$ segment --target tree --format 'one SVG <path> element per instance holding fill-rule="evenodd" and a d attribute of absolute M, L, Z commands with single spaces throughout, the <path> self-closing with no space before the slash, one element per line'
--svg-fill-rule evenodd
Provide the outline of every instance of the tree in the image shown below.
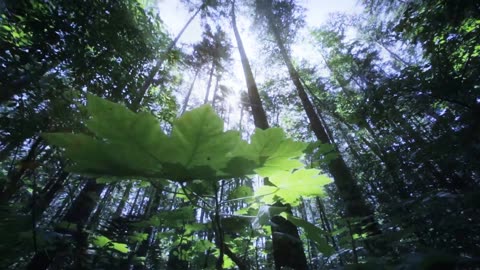
<path fill-rule="evenodd" d="M 283 14 L 274 14 L 275 5 L 282 8 L 286 7 L 292 9 L 293 7 L 288 5 L 293 3 L 284 1 L 276 3 L 270 0 L 257 2 L 257 12 L 264 15 L 270 31 L 280 51 L 281 56 L 288 69 L 290 77 L 294 84 L 305 111 L 309 119 L 312 130 L 319 141 L 325 144 L 335 144 L 329 137 L 325 128 L 313 106 L 305 90 L 298 73 L 292 62 L 282 37 L 279 28 L 283 22 L 279 21 Z M 340 195 L 345 202 L 346 213 L 346 217 L 367 218 L 361 223 L 365 224 L 365 229 L 361 229 L 371 234 L 375 235 L 380 233 L 378 226 L 373 220 L 373 213 L 364 200 L 355 180 L 354 180 L 350 171 L 341 156 L 339 156 L 328 164 L 329 170 L 333 177 Z"/>
<path fill-rule="evenodd" d="M 232 7 L 231 11 L 232 21 L 232 25 L 237 43 L 237 45 L 240 55 L 245 78 L 247 86 L 249 100 L 252 111 L 254 117 L 254 121 L 255 127 L 263 129 L 267 129 L 269 127 L 268 122 L 265 111 L 261 102 L 257 87 L 250 65 L 248 58 L 245 51 L 241 37 L 239 33 L 236 21 L 235 10 L 235 1 L 232 1 Z"/>
<path fill-rule="evenodd" d="M 207 25 L 201 42 L 198 44 L 194 45 L 194 56 L 199 62 L 204 64 L 211 63 L 208 75 L 208 81 L 204 99 L 204 104 L 206 104 L 209 99 L 211 86 L 214 73 L 217 73 L 217 78 L 220 73 L 224 71 L 224 62 L 230 61 L 230 54 L 231 46 L 226 38 L 226 33 L 222 31 L 220 27 L 217 27 L 216 32 L 212 33 L 210 26 Z"/>
<path fill-rule="evenodd" d="M 1 81 L 2 87 L 9 90 L 2 92 L 2 111 L 6 111 L 2 118 L 2 132 L 5 154 L 9 159 L 12 174 L 8 176 L 9 187 L 2 190 L 2 198 L 4 205 L 12 198 L 18 203 L 25 199 L 25 190 L 33 189 L 33 198 L 26 197 L 30 205 L 27 212 L 31 210 L 35 220 L 39 221 L 48 203 L 52 202 L 61 193 L 67 174 L 55 171 L 55 167 L 62 162 L 40 139 L 35 139 L 39 132 L 47 130 L 69 130 L 74 129 L 81 113 L 72 102 L 82 102 L 82 89 L 108 97 L 113 100 L 128 100 L 134 96 L 143 79 L 144 69 L 155 55 L 158 48 L 164 47 L 166 34 L 160 31 L 154 17 L 141 9 L 136 1 L 123 1 L 119 3 L 106 2 L 98 3 L 94 6 L 95 14 L 85 10 L 88 7 L 80 3 L 73 3 L 62 1 L 55 1 L 55 3 L 37 2 L 25 3 L 7 2 L 6 7 L 9 15 L 2 22 L 2 52 L 3 72 L 9 76 L 24 78 L 21 83 L 5 79 Z M 96 205 L 96 200 L 105 186 L 90 179 L 66 216 L 64 221 L 78 223 L 80 228 L 84 228 L 86 220 Z M 49 176 L 38 178 L 36 162 L 51 164 L 51 168 L 45 170 L 53 180 L 48 182 Z M 10 152 L 15 148 L 20 149 L 31 144 L 30 154 L 22 158 L 23 152 Z M 21 158 L 30 165 L 15 170 L 17 158 Z M 23 253 L 38 248 L 39 255 L 46 247 L 29 246 Z M 78 233 L 78 244 L 85 243 L 83 233 Z M 40 63 L 42 68 L 37 72 L 27 71 Z M 49 257 L 45 262 L 34 267 L 47 267 L 51 261 Z M 164 94 L 169 95 L 165 84 L 154 83 L 164 88 Z M 43 188 L 48 192 L 38 195 L 38 190 Z M 31 176 L 35 178 L 33 183 L 26 178 Z M 168 78 L 168 70 L 164 70 L 163 75 Z M 22 36 L 22 42 L 18 42 L 17 35 Z M 89 196 L 92 191 L 96 196 Z"/>
<path fill-rule="evenodd" d="M 475 269 L 479 267 L 478 189 L 480 171 L 478 129 L 478 4 L 474 1 L 427 0 L 409 1 L 363 1 L 366 11 L 353 15 L 334 13 L 323 25 L 305 34 L 304 11 L 313 6 L 292 0 L 232 1 L 183 0 L 191 15 L 185 27 L 198 21 L 205 30 L 200 43 L 177 46 L 181 34 L 170 40 L 155 2 L 130 0 L 94 2 L 54 0 L 10 1 L 0 3 L 0 71 L 7 76 L 0 78 L 0 210 L 0 268 L 11 269 L 193 269 L 265 269 L 410 268 Z M 243 44 L 251 33 L 238 29 L 253 20 L 254 28 L 263 34 L 249 41 L 259 53 L 253 71 Z M 229 38 L 235 38 L 244 74 L 234 73 L 237 63 L 220 60 L 230 49 Z M 305 60 L 296 54 L 298 47 L 305 50 L 303 36 L 312 41 L 315 48 Z M 195 95 L 207 104 L 198 108 L 188 100 Z M 249 127 L 243 114 L 251 112 L 256 129 Z M 320 168 L 336 178 L 335 184 L 319 172 Z M 232 31 L 216 30 L 225 23 L 232 23 Z M 185 91 L 178 91 L 179 82 L 185 82 Z M 240 96 L 237 106 L 232 106 L 233 98 Z M 381 227 L 381 234 L 371 235 Z M 184 103 L 177 109 L 176 100 Z"/>
<path fill-rule="evenodd" d="M 272 224 L 272 232 L 273 252 L 276 270 L 284 266 L 292 267 L 295 269 L 307 269 L 306 259 L 302 243 L 299 236 L 297 227 L 289 221 L 282 217 L 278 216 L 274 216 L 271 220 Z M 232 24 L 240 55 L 248 91 L 248 96 L 256 128 L 265 129 L 269 128 L 267 117 L 263 107 L 255 80 L 239 33 L 236 21 L 235 10 L 235 1 L 232 1 L 232 8 L 231 12 L 232 20 Z M 275 202 L 278 207 L 289 207 L 279 202 Z M 263 180 L 266 184 L 272 185 L 267 178 Z M 296 241 L 290 241 L 291 237 Z"/>

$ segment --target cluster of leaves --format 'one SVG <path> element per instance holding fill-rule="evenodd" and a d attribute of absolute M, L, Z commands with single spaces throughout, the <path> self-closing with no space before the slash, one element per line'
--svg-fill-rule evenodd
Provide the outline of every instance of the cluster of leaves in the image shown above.
<path fill-rule="evenodd" d="M 288 139 L 280 128 L 264 130 L 257 129 L 249 143 L 241 139 L 238 131 L 223 131 L 223 121 L 218 117 L 210 106 L 206 105 L 186 113 L 175 121 L 170 137 L 163 132 L 156 118 L 148 113 L 134 113 L 123 106 L 89 95 L 86 109 L 91 117 L 84 124 L 93 135 L 65 133 L 47 133 L 43 135 L 50 143 L 65 148 L 67 157 L 76 162 L 70 167 L 72 171 L 96 176 L 101 175 L 129 178 L 134 177 L 172 180 L 178 182 L 186 182 L 196 180 L 211 180 L 227 179 L 256 173 L 263 177 L 270 177 L 278 188 L 296 187 L 298 179 L 312 179 L 319 176 L 319 171 L 312 169 L 298 169 L 304 166 L 296 157 L 300 157 L 307 144 Z M 323 177 L 319 183 L 320 187 L 327 183 Z M 312 193 L 317 193 L 321 190 L 316 190 Z"/>
<path fill-rule="evenodd" d="M 477 192 L 472 192 L 479 184 L 479 162 L 471 157 L 478 154 L 478 139 L 473 139 L 472 135 L 478 136 L 478 121 L 471 117 L 478 114 L 478 72 L 476 55 L 478 40 L 477 30 L 478 5 L 453 1 L 428 1 L 363 1 L 370 5 L 371 13 L 358 17 L 336 16 L 327 24 L 313 32 L 314 42 L 325 60 L 327 74 L 315 70 L 309 71 L 306 64 L 304 78 L 311 87 L 311 93 L 337 141 L 343 156 L 348 156 L 350 167 L 362 184 L 364 192 L 378 212 L 378 218 L 382 220 L 383 236 L 395 249 L 377 257 L 386 264 L 419 266 L 412 259 L 428 264 L 439 258 L 431 255 L 441 250 L 449 253 L 446 257 L 455 257 L 457 261 L 463 261 L 465 256 L 478 257 L 478 229 L 472 225 L 477 219 L 474 213 L 477 203 L 470 200 Z M 342 228 L 344 223 L 335 216 L 330 215 L 335 227 Z M 329 196 L 334 209 L 340 207 L 342 203 L 333 196 Z M 346 35 L 348 28 L 358 32 L 357 36 Z M 352 243 L 339 241 L 342 246 Z M 444 209 L 440 213 L 430 209 Z M 414 251 L 421 253 L 413 255 Z"/>
<path fill-rule="evenodd" d="M 135 0 L 109 1 L 78 1 L 48 0 L 42 1 L 4 1 L 0 4 L 2 11 L 0 22 L 0 70 L 3 75 L 0 79 L 0 176 L 2 209 L 0 217 L 0 233 L 5 241 L 0 245 L 0 250 L 4 255 L 0 261 L 0 268 L 18 268 L 30 258 L 33 250 L 62 250 L 66 241 L 72 248 L 75 241 L 71 237 L 55 232 L 68 208 L 85 186 L 85 178 L 64 171 L 66 160 L 37 135 L 42 132 L 50 130 L 60 130 L 67 131 L 80 129 L 83 110 L 78 104 L 84 103 L 85 93 L 92 93 L 131 105 L 153 61 L 171 42 L 161 20 L 156 14 L 145 9 Z M 163 65 L 161 80 L 157 80 L 151 85 L 161 91 L 147 93 L 143 105 L 155 102 L 154 113 L 162 120 L 168 120 L 176 114 L 175 101 L 169 89 L 177 83 L 171 76 L 176 54 L 169 51 L 169 61 Z M 76 216 L 91 215 L 96 204 L 90 209 L 84 204 L 80 203 L 85 211 Z M 98 202 L 94 192 L 86 192 L 94 203 Z M 107 185 L 98 184 L 98 194 Z M 5 236 L 22 235 L 13 239 Z"/>
<path fill-rule="evenodd" d="M 280 128 L 273 128 L 265 130 L 256 129 L 249 142 L 242 140 L 238 131 L 224 131 L 223 122 L 208 104 L 186 113 L 174 121 L 171 133 L 167 135 L 162 130 L 156 118 L 147 113 L 134 113 L 122 105 L 89 95 L 86 108 L 90 117 L 85 123 L 88 134 L 56 133 L 46 133 L 42 136 L 50 143 L 65 149 L 65 154 L 73 163 L 69 170 L 91 176 L 106 176 L 118 179 L 147 179 L 153 183 L 162 183 L 166 179 L 180 184 L 189 190 L 184 196 L 194 195 L 206 197 L 217 194 L 211 192 L 218 189 L 218 181 L 256 174 L 268 178 L 269 184 L 259 188 L 253 193 L 241 186 L 228 195 L 230 200 L 241 200 L 257 198 L 258 203 L 272 204 L 279 201 L 296 206 L 301 197 L 320 196 L 324 194 L 323 187 L 332 181 L 315 169 L 306 169 L 299 159 L 308 144 L 288 139 Z M 312 224 L 289 215 L 288 219 L 304 228 L 313 235 L 318 235 L 319 231 Z M 108 246 L 119 251 L 121 247 L 118 243 L 97 237 L 95 241 L 97 246 Z M 154 216 L 144 225 L 157 226 L 161 223 L 158 216 Z M 228 220 L 224 218 L 222 222 L 226 229 Z M 177 219 L 169 214 L 168 219 Z M 313 239 L 321 240 L 320 235 Z M 266 225 L 268 221 L 261 224 Z"/>

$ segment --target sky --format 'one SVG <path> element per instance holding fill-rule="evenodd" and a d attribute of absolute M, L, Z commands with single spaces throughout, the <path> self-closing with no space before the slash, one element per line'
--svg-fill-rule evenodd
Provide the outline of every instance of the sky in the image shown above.
<path fill-rule="evenodd" d="M 299 0 L 298 3 L 306 9 L 306 27 L 302 35 L 308 34 L 309 29 L 318 27 L 325 23 L 328 19 L 328 14 L 339 12 L 351 14 L 361 13 L 361 7 L 357 0 Z M 188 11 L 184 5 L 178 0 L 158 0 L 157 7 L 160 17 L 164 22 L 171 36 L 175 37 L 193 13 Z M 238 52 L 235 47 L 236 43 L 232 33 L 231 40 L 234 47 L 232 51 L 233 62 L 232 73 L 236 76 L 220 83 L 232 89 L 234 93 L 227 101 L 233 109 L 233 122 L 239 118 L 239 112 L 238 108 L 239 98 L 239 92 L 246 90 L 245 82 L 243 76 L 243 72 Z M 259 45 L 256 42 L 257 34 L 250 32 L 250 20 L 237 15 L 240 32 L 247 54 L 253 67 L 260 53 L 258 49 Z M 177 45 L 186 49 L 190 47 L 190 44 L 200 41 L 202 30 L 198 16 L 187 29 L 180 39 Z M 305 59 L 311 59 L 315 53 L 313 46 L 306 40 L 300 38 L 298 43 L 294 45 L 292 53 L 294 58 L 298 60 Z M 206 85 L 206 77 L 197 82 L 191 103 L 201 102 L 205 93 Z M 179 105 L 183 103 L 182 90 L 184 94 L 191 80 L 188 75 L 184 77 L 185 85 L 177 97 Z M 258 75 L 254 67 L 257 84 L 264 80 L 262 73 Z M 230 24 L 221 25 L 227 33 L 232 30 Z"/>
<path fill-rule="evenodd" d="M 362 9 L 356 0 L 300 0 L 301 5 L 306 8 L 306 22 L 308 27 L 315 27 L 319 26 L 327 20 L 329 13 L 340 12 L 353 13 L 357 13 Z M 191 15 L 182 3 L 178 0 L 161 0 L 156 4 L 159 10 L 160 16 L 167 26 L 170 32 L 175 35 L 179 32 Z M 181 43 L 191 43 L 199 40 L 202 31 L 198 17 L 188 28 L 180 40 Z"/>

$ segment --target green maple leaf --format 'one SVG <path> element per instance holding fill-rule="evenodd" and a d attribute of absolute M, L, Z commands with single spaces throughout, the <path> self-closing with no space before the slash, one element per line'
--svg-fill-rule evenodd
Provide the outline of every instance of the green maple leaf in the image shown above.
<path fill-rule="evenodd" d="M 79 172 L 90 175 L 104 175 L 122 177 L 134 177 L 138 176 L 149 177 L 154 177 L 161 174 L 163 166 L 154 159 L 145 154 L 133 144 L 125 144 L 118 142 L 105 142 L 83 134 L 59 133 L 47 133 L 42 136 L 52 144 L 65 148 L 65 155 L 75 162 L 69 169 L 70 171 Z"/>
<path fill-rule="evenodd" d="M 210 106 L 203 106 L 186 113 L 174 122 L 171 136 L 164 135 L 156 118 L 147 113 L 134 113 L 123 106 L 89 94 L 87 102 L 87 111 L 91 117 L 86 122 L 86 126 L 96 137 L 81 134 L 49 133 L 43 135 L 50 143 L 66 149 L 66 154 L 74 163 L 70 170 L 76 172 L 97 175 L 117 176 L 125 178 L 132 177 L 165 178 L 176 181 L 186 181 L 196 179 L 210 179 L 215 180 L 223 177 L 228 178 L 244 174 L 248 172 L 252 173 L 256 165 L 254 161 L 248 160 L 243 156 L 229 154 L 237 145 L 243 143 L 238 132 L 234 131 L 223 131 L 223 121 L 218 117 Z M 233 162 L 243 162 L 242 170 L 238 171 L 238 166 L 232 166 Z M 228 167 L 236 168 L 231 174 Z"/>
<path fill-rule="evenodd" d="M 251 138 L 251 143 L 248 149 L 250 155 L 253 155 L 262 166 L 256 169 L 255 172 L 264 177 L 270 177 L 278 173 L 286 171 L 290 171 L 297 168 L 303 167 L 303 165 L 297 158 L 302 155 L 307 145 L 306 143 L 294 141 L 294 140 L 287 138 L 283 130 L 279 128 L 271 128 L 266 130 L 256 129 Z"/>
<path fill-rule="evenodd" d="M 239 132 L 235 131 L 224 131 L 223 122 L 221 118 L 215 113 L 212 107 L 208 105 L 205 105 L 188 112 L 174 122 L 174 126 L 167 149 L 162 150 L 169 154 L 169 163 L 179 164 L 185 168 L 190 175 L 199 175 L 201 179 L 216 179 L 230 176 L 224 172 L 233 157 L 230 153 L 242 142 Z"/>
<path fill-rule="evenodd" d="M 265 177 L 270 177 L 280 172 L 289 172 L 303 165 L 298 159 L 306 147 L 305 143 L 297 142 L 287 138 L 282 130 L 278 128 L 263 130 L 257 129 L 249 144 L 241 139 L 238 131 L 225 131 L 222 119 L 216 114 L 211 106 L 205 105 L 188 112 L 174 121 L 171 134 L 167 135 L 163 132 L 156 118 L 148 113 L 135 113 L 121 105 L 91 95 L 87 97 L 87 111 L 90 117 L 85 124 L 93 136 L 81 134 L 51 133 L 42 135 L 52 144 L 65 148 L 67 157 L 73 161 L 70 171 L 99 176 L 115 176 L 119 178 L 128 178 L 137 177 L 142 178 L 165 179 L 182 182 L 196 180 L 216 180 L 244 176 L 255 172 Z"/>
<path fill-rule="evenodd" d="M 279 172 L 269 178 L 270 182 L 275 186 L 262 186 L 255 192 L 255 196 L 261 197 L 261 201 L 271 204 L 275 202 L 277 197 L 281 199 L 282 202 L 294 205 L 298 205 L 300 197 L 317 196 L 324 196 L 324 186 L 332 181 L 331 179 L 324 175 L 320 175 L 320 171 L 315 169 L 299 169 L 292 173 L 284 171 L 283 172 Z"/>
<path fill-rule="evenodd" d="M 129 252 L 130 251 L 127 245 L 123 243 L 115 242 L 112 241 L 108 238 L 104 236 L 100 235 L 101 236 L 95 236 L 93 239 L 93 244 L 99 247 L 112 249 L 125 254 Z"/>

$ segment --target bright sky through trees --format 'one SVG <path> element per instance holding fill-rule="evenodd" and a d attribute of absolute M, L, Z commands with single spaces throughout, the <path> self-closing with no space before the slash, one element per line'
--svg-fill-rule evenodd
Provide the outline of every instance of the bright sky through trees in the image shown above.
<path fill-rule="evenodd" d="M 334 1 L 322 0 L 301 0 L 302 4 L 306 9 L 306 22 L 309 27 L 314 27 L 318 26 L 326 21 L 328 17 L 328 14 L 336 12 L 355 13 L 361 12 L 361 6 L 357 4 L 357 0 L 338 0 Z M 173 0 L 160 0 L 157 5 L 160 15 L 172 34 L 178 33 L 190 16 L 190 15 L 184 4 L 179 1 Z M 196 19 L 195 23 L 192 24 L 181 37 L 180 41 L 184 43 L 191 43 L 199 40 L 202 30 L 199 23 L 199 19 Z"/>
<path fill-rule="evenodd" d="M 480 269 L 480 98 L 480 0 L 112 0 L 90 1 L 54 0 L 0 0 L 0 198 L 0 269 L 47 270 L 51 269 L 218 270 L 294 269 L 299 270 L 369 269 Z M 179 31 L 188 22 L 186 34 Z"/>
<path fill-rule="evenodd" d="M 327 21 L 330 14 L 335 13 L 358 14 L 362 11 L 362 7 L 358 4 L 356 0 L 339 0 L 335 1 L 315 0 L 301 0 L 301 5 L 306 8 L 305 14 L 306 26 L 299 34 L 296 44 L 292 47 L 294 57 L 300 60 L 307 59 L 318 58 L 318 54 L 313 53 L 314 48 L 311 45 L 307 37 L 310 30 L 323 24 Z M 188 20 L 192 13 L 179 1 L 168 0 L 158 1 L 157 6 L 160 16 L 167 26 L 168 30 L 172 36 L 177 34 Z M 226 81 L 222 81 L 222 84 L 229 86 L 234 92 L 227 100 L 232 110 L 233 122 L 237 122 L 239 117 L 239 112 L 238 108 L 239 100 L 239 91 L 244 89 L 243 73 L 238 53 L 236 51 L 232 54 L 233 60 L 233 75 Z M 261 45 L 256 40 L 258 33 L 251 33 L 251 18 L 238 17 L 241 33 L 247 54 L 250 55 L 253 61 L 260 52 Z M 190 45 L 201 40 L 202 29 L 199 17 L 197 17 L 180 38 L 180 43 L 185 45 L 183 49 L 190 50 Z M 206 88 L 206 80 L 199 80 L 195 89 L 200 89 L 200 91 L 194 91 L 193 96 L 194 100 L 203 96 Z M 221 25 L 234 42 L 233 33 L 230 33 L 231 25 Z M 269 78 L 264 78 L 263 74 L 259 71 L 256 75 L 258 83 Z"/>

